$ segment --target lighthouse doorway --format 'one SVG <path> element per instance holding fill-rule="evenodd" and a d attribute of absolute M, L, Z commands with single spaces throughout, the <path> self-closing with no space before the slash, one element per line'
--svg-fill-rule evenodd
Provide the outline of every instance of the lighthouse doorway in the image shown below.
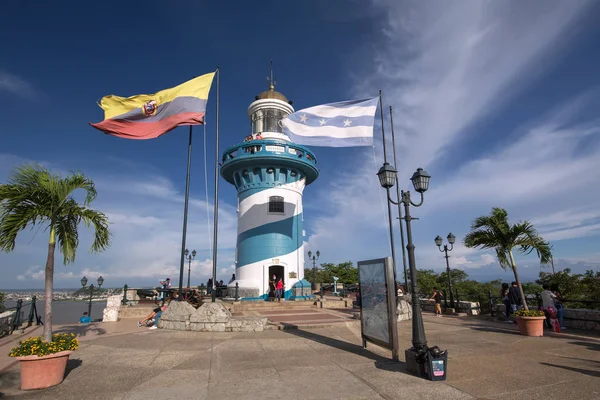
<path fill-rule="evenodd" d="M 285 285 L 284 267 L 280 265 L 271 265 L 268 270 L 269 276 L 268 274 L 269 286 L 269 299 L 275 299 L 275 287 L 280 278 Z"/>

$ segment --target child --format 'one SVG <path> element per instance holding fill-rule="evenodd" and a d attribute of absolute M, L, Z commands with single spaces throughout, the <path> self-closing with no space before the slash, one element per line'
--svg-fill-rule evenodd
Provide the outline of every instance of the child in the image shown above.
<path fill-rule="evenodd" d="M 87 324 L 92 322 L 90 316 L 89 317 L 88 312 L 84 312 L 82 317 L 80 318 L 79 323 L 82 324 Z"/>

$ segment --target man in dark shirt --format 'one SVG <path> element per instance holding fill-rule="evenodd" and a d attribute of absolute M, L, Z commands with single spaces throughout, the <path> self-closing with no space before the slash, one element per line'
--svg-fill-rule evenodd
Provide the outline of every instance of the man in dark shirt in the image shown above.
<path fill-rule="evenodd" d="M 442 295 L 439 291 L 437 287 L 433 287 L 433 294 L 430 300 L 434 300 L 435 302 L 435 312 L 436 316 L 440 317 L 442 316 L 442 312 L 441 305 Z"/>
<path fill-rule="evenodd" d="M 519 310 L 523 307 L 522 301 L 520 295 L 519 289 L 516 282 L 512 282 L 508 294 L 508 298 L 510 305 L 511 313 L 513 313 Z"/>

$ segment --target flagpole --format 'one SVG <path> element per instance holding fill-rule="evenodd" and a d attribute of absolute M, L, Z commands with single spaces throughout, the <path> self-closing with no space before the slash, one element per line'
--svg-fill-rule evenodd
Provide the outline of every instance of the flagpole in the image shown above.
<path fill-rule="evenodd" d="M 216 124 L 215 122 L 216 129 L 215 142 L 216 140 L 215 149 L 215 164 L 214 187 L 215 192 L 214 195 L 214 205 L 213 244 L 213 264 L 212 277 L 213 281 L 212 296 L 212 302 L 216 302 L 216 293 L 215 289 L 217 276 L 217 255 L 218 223 L 218 200 L 219 166 L 219 123 L 220 101 L 220 67 L 217 67 L 216 104 Z"/>
<path fill-rule="evenodd" d="M 187 166 L 186 183 L 185 198 L 184 208 L 183 225 L 182 242 L 181 253 L 180 268 L 179 285 L 179 299 L 183 299 L 182 285 L 184 277 L 185 255 L 187 224 L 188 209 L 189 199 L 190 177 L 191 163 L 192 141 L 192 130 L 193 126 L 190 124 L 189 135 L 188 153 Z"/>
<path fill-rule="evenodd" d="M 399 201 L 397 205 L 398 209 L 399 221 L 400 236 L 401 240 L 402 258 L 404 274 L 405 293 L 408 293 L 409 289 L 408 284 L 408 275 L 407 271 L 406 258 L 404 232 L 402 224 L 403 217 L 402 216 L 402 203 Z M 392 106 L 389 107 L 390 113 L 391 132 L 392 138 L 392 142 L 394 161 L 395 167 L 398 168 L 397 160 L 396 155 L 395 136 L 393 118 L 392 110 Z M 396 184 L 397 198 L 401 200 L 398 176 L 396 173 Z"/>
<path fill-rule="evenodd" d="M 394 283 L 397 284 L 396 275 L 396 262 L 394 241 L 393 232 L 393 225 L 392 212 L 390 198 L 390 189 L 386 187 L 387 197 L 386 199 L 388 211 L 389 231 L 391 250 L 392 259 L 394 275 Z M 383 144 L 384 164 L 387 164 L 386 146 L 386 142 L 384 128 L 384 116 L 382 96 L 382 92 L 380 89 L 379 94 L 379 99 L 381 115 L 381 120 L 382 140 Z M 396 288 L 393 289 L 396 290 Z"/>

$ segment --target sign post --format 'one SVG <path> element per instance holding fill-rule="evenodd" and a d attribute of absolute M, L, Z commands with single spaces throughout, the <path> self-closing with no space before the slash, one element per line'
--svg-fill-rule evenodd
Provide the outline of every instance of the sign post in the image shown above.
<path fill-rule="evenodd" d="M 361 332 L 363 347 L 367 348 L 367 341 L 391 350 L 393 360 L 398 361 L 399 346 L 398 341 L 396 306 L 396 289 L 392 258 L 385 258 L 358 262 L 358 270 L 360 290 L 359 294 L 360 298 Z"/>

